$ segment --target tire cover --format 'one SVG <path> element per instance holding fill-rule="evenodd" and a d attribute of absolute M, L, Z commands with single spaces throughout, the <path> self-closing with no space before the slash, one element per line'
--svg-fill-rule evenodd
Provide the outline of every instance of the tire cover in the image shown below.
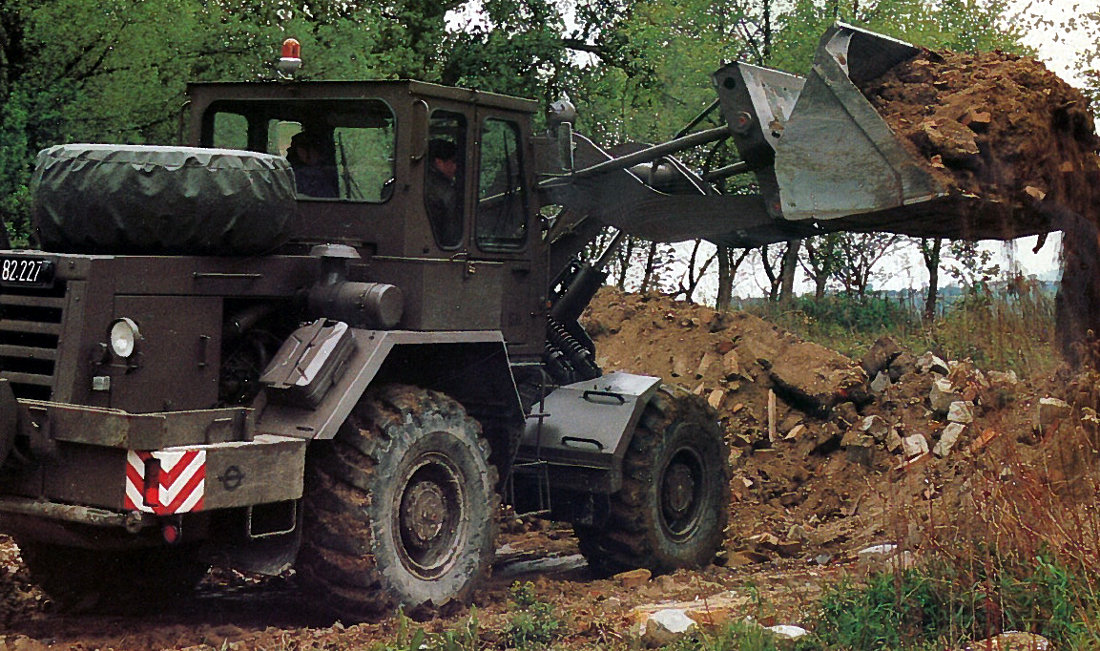
<path fill-rule="evenodd" d="M 64 144 L 39 152 L 32 181 L 35 224 L 42 248 L 55 251 L 130 254 L 178 253 L 228 255 L 245 255 L 266 252 L 285 240 L 296 210 L 294 178 L 288 162 L 282 157 L 248 151 L 167 146 Z"/>

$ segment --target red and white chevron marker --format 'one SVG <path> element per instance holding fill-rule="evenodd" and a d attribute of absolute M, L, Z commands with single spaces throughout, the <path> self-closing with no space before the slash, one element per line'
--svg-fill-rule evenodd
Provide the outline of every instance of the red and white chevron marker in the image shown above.
<path fill-rule="evenodd" d="M 124 508 L 163 515 L 183 513 L 203 510 L 206 468 L 206 450 L 178 450 L 137 451 L 131 450 L 127 456 L 126 480 Z"/>

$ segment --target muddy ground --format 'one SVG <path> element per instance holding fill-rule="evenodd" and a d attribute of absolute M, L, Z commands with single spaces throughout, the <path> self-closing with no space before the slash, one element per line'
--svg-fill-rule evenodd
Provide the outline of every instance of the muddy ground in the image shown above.
<path fill-rule="evenodd" d="M 885 342 L 863 360 L 863 366 L 824 347 L 806 343 L 764 321 L 743 313 L 719 314 L 704 307 L 604 289 L 585 315 L 604 369 L 651 373 L 688 387 L 712 405 L 731 445 L 731 516 L 725 546 L 712 567 L 651 578 L 636 587 L 590 574 L 567 524 L 506 518 L 491 581 L 475 598 L 473 606 L 423 624 L 429 631 L 454 628 L 476 612 L 484 645 L 503 648 L 502 633 L 509 618 L 509 587 L 515 580 L 533 581 L 539 599 L 555 605 L 565 626 L 564 644 L 578 649 L 625 639 L 636 619 L 631 609 L 649 604 L 724 595 L 735 616 L 753 616 L 765 623 L 810 625 L 821 591 L 846 575 L 866 573 L 868 566 L 856 560 L 858 551 L 876 543 L 898 543 L 920 554 L 930 519 L 963 521 L 978 506 L 967 497 L 977 476 L 1003 476 L 1009 459 L 1027 459 L 1048 486 L 1080 485 L 1080 476 L 1092 473 L 1091 452 L 1077 450 L 1057 431 L 1077 431 L 1060 421 L 1037 433 L 1031 424 L 1039 398 L 1054 395 L 1085 403 L 1096 398 L 1062 376 L 1024 382 L 959 363 L 944 369 L 924 369 L 917 351 L 899 351 Z M 223 570 L 212 571 L 196 593 L 164 613 L 130 617 L 61 614 L 29 581 L 11 541 L 1 540 L 0 551 L 0 623 L 7 648 L 34 649 L 49 647 L 136 649 L 163 648 L 358 648 L 395 637 L 400 622 L 395 618 L 347 626 L 311 612 L 297 597 L 293 576 L 263 579 Z M 966 425 L 951 451 L 942 456 L 930 452 L 905 465 L 905 452 L 892 449 L 899 439 L 922 435 L 930 449 L 942 440 L 947 417 L 934 411 L 928 395 L 945 370 L 956 399 L 973 402 L 974 422 Z"/>

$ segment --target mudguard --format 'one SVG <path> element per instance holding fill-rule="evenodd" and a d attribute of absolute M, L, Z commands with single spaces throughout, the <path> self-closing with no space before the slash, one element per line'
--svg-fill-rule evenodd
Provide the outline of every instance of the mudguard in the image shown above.
<path fill-rule="evenodd" d="M 647 403 L 660 386 L 660 378 L 617 372 L 597 378 L 559 387 L 546 397 L 542 417 L 529 420 L 520 446 L 519 457 L 521 461 L 543 460 L 554 467 L 552 483 L 563 477 L 570 478 L 560 484 L 600 492 L 612 493 L 621 488 L 622 461 L 634 430 Z"/>
<path fill-rule="evenodd" d="M 326 392 L 311 406 L 272 385 L 264 389 L 257 405 L 256 431 L 308 439 L 332 439 L 368 386 L 375 382 L 400 382 L 441 391 L 457 399 L 476 418 L 486 415 L 520 425 L 524 418 L 517 389 L 512 378 L 503 336 L 499 331 L 438 331 L 428 332 L 347 328 L 354 347 Z M 267 368 L 289 368 L 301 363 L 320 367 L 326 362 L 307 346 L 285 346 Z M 291 336 L 299 340 L 309 339 L 303 332 L 306 327 Z"/>

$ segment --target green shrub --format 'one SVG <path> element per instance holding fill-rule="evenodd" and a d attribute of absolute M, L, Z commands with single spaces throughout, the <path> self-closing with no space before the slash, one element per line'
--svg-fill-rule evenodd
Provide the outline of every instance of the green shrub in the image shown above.
<path fill-rule="evenodd" d="M 475 613 L 454 628 L 438 633 L 427 633 L 420 627 L 413 628 L 411 620 L 402 612 L 398 612 L 398 630 L 393 641 L 372 646 L 372 651 L 478 651 L 483 647 L 479 639 L 479 624 Z"/>
<path fill-rule="evenodd" d="M 701 632 L 693 636 L 686 637 L 664 648 L 668 651 L 777 651 L 781 649 L 796 651 L 817 649 L 822 648 L 819 641 L 812 636 L 800 640 L 793 645 L 780 645 L 773 634 L 756 624 L 743 621 L 731 621 L 712 634 Z"/>
<path fill-rule="evenodd" d="M 1015 370 L 1021 377 L 1032 377 L 1051 372 L 1061 361 L 1054 347 L 1054 301 L 1052 295 L 1026 283 L 1009 286 L 1002 290 L 974 289 L 945 308 L 940 317 L 924 323 L 919 312 L 920 306 L 906 300 L 870 294 L 862 298 L 840 294 L 820 297 L 802 296 L 785 305 L 768 302 L 749 303 L 745 309 L 804 338 L 855 358 L 861 357 L 879 337 L 890 335 L 915 354 L 930 350 L 947 359 L 971 359 L 980 369 Z"/>
<path fill-rule="evenodd" d="M 514 582 L 510 589 L 511 599 L 517 612 L 513 613 L 505 633 L 506 646 L 517 649 L 527 649 L 547 646 L 559 636 L 562 626 L 555 609 L 552 605 L 538 600 L 532 582 Z"/>

